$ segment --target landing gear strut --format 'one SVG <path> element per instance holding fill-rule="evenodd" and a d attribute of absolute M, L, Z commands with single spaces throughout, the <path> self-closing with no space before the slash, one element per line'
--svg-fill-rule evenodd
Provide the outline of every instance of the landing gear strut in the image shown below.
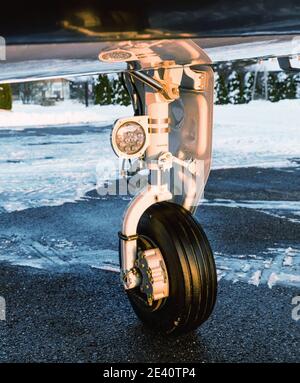
<path fill-rule="evenodd" d="M 112 132 L 112 144 L 117 155 L 126 159 L 135 159 L 142 163 L 141 168 L 148 169 L 149 177 L 147 185 L 137 193 L 126 210 L 120 236 L 120 253 L 122 280 L 129 299 L 136 314 L 146 325 L 166 333 L 183 333 L 195 329 L 208 318 L 213 309 L 216 298 L 217 286 L 216 270 L 213 255 L 207 238 L 202 228 L 192 215 L 195 211 L 201 197 L 209 174 L 211 158 L 212 115 L 213 99 L 213 74 L 210 60 L 204 52 L 191 41 L 175 41 L 177 42 L 122 43 L 114 50 L 103 52 L 99 55 L 101 61 L 127 61 L 128 69 L 124 74 L 124 81 L 130 93 L 136 116 L 117 121 Z M 176 52 L 180 54 L 180 58 L 176 57 Z"/>

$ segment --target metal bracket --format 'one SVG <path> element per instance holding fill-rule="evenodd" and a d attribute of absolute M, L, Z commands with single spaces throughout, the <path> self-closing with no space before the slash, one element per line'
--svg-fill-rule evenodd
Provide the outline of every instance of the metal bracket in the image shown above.
<path fill-rule="evenodd" d="M 284 57 L 279 57 L 277 58 L 278 62 L 279 65 L 282 70 L 289 72 L 300 72 L 300 68 L 296 68 L 292 67 L 289 56 L 288 58 L 287 56 Z"/>
<path fill-rule="evenodd" d="M 166 100 L 171 101 L 179 98 L 179 89 L 178 84 L 177 84 L 162 80 L 158 80 L 145 74 L 146 73 L 135 71 L 133 71 L 129 73 L 134 77 L 141 81 L 161 94 Z"/>
<path fill-rule="evenodd" d="M 139 237 L 138 234 L 136 234 L 128 236 L 119 231 L 118 234 L 119 238 L 124 241 L 136 241 L 138 238 Z"/>

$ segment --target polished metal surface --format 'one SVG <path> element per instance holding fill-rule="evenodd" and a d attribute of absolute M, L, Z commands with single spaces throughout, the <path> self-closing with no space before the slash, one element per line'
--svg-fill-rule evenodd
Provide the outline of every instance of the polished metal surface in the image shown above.
<path fill-rule="evenodd" d="M 116 42 L 99 43 L 59 43 L 28 45 L 12 45 L 6 47 L 6 61 L 0 61 L 0 82 L 19 82 L 50 78 L 69 77 L 76 75 L 90 75 L 100 73 L 113 73 L 126 71 L 127 62 L 104 62 L 99 60 L 99 54 L 117 46 Z M 194 44 L 203 48 L 213 62 L 237 60 L 252 60 L 258 58 L 265 58 L 300 54 L 300 36 L 294 35 L 270 36 L 207 38 L 193 40 Z M 180 52 L 176 49 L 181 40 L 162 41 L 164 49 L 173 44 L 173 48 L 168 50 L 168 56 L 165 51 L 162 58 L 172 60 L 180 58 L 180 63 L 187 59 L 188 55 L 183 55 L 182 44 Z M 120 46 L 135 44 L 152 45 L 151 41 L 119 42 Z M 156 47 L 160 45 L 158 41 L 154 41 Z"/>
<path fill-rule="evenodd" d="M 300 32 L 300 5 L 298 0 L 255 0 L 251 1 L 245 0 L 174 0 L 170 1 L 146 0 L 142 2 L 138 0 L 63 0 L 42 1 L 28 0 L 23 2 L 6 2 L 5 7 L 2 11 L 0 34 L 6 38 L 9 44 L 29 44 L 62 42 L 114 41 L 140 39 L 139 40 L 151 39 L 243 36 L 260 35 L 291 34 Z"/>
<path fill-rule="evenodd" d="M 111 61 L 99 62 L 99 54 L 115 47 L 124 48 L 131 46 L 148 46 L 161 61 L 174 60 L 181 65 L 192 60 L 193 53 L 186 50 L 180 42 L 175 43 L 176 39 L 188 40 L 193 38 L 194 44 L 204 49 L 213 62 L 236 60 L 250 60 L 254 58 L 262 58 L 300 54 L 300 5 L 298 0 L 260 0 L 246 1 L 222 0 L 151 1 L 146 0 L 142 2 L 135 0 L 120 1 L 116 0 L 91 0 L 38 2 L 31 0 L 17 4 L 10 2 L 6 4 L 1 21 L 0 34 L 6 41 L 6 60 L 0 60 L 0 82 L 18 82 L 49 78 L 65 77 L 77 75 L 125 71 L 127 64 Z"/>

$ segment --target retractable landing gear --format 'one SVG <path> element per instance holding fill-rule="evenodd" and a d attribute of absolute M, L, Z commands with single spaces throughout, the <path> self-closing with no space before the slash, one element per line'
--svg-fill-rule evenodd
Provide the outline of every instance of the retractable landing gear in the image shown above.
<path fill-rule="evenodd" d="M 213 255 L 207 237 L 199 224 L 187 210 L 180 206 L 169 202 L 163 202 L 150 206 L 141 218 L 138 227 L 138 254 L 142 254 L 150 249 L 156 248 L 160 250 L 163 260 L 161 264 L 162 276 L 168 283 L 168 295 L 149 303 L 145 289 L 141 290 L 140 286 L 127 290 L 128 297 L 138 317 L 148 326 L 167 333 L 181 333 L 191 331 L 203 323 L 210 315 L 215 304 L 217 282 Z M 147 271 L 151 275 L 151 264 Z"/>
<path fill-rule="evenodd" d="M 128 61 L 128 71 L 124 73 L 124 81 L 131 95 L 135 113 L 134 117 L 117 120 L 112 133 L 112 145 L 117 155 L 130 160 L 136 158 L 149 173 L 149 182 L 133 199 L 126 211 L 120 236 L 120 257 L 122 265 L 122 280 L 130 302 L 138 317 L 148 326 L 168 334 L 176 334 L 188 332 L 196 328 L 210 316 L 216 299 L 217 285 L 216 269 L 212 252 L 207 238 L 202 228 L 193 216 L 202 194 L 210 170 L 213 96 L 213 74 L 209 59 L 201 49 L 190 41 L 178 41 L 170 44 L 156 43 L 137 45 L 131 43 L 100 54 L 100 60 Z M 183 63 L 165 59 L 166 52 L 182 52 L 190 59 Z"/>

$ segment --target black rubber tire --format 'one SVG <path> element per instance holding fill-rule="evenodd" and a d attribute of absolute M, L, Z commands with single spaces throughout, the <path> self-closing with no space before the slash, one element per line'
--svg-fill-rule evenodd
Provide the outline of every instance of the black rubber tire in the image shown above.
<path fill-rule="evenodd" d="M 163 333 L 172 334 L 186 333 L 195 329 L 208 319 L 213 309 L 216 300 L 217 290 L 217 278 L 214 258 L 207 238 L 199 223 L 195 220 L 192 214 L 179 205 L 167 202 L 154 204 L 144 212 L 139 223 L 138 228 L 139 239 L 138 244 L 139 248 L 143 249 L 151 247 L 158 247 L 163 255 L 169 277 L 169 296 L 159 301 L 154 302 L 152 306 L 147 305 L 145 297 L 140 291 L 139 287 L 127 291 L 128 297 L 135 312 L 142 322 L 148 326 Z"/>

